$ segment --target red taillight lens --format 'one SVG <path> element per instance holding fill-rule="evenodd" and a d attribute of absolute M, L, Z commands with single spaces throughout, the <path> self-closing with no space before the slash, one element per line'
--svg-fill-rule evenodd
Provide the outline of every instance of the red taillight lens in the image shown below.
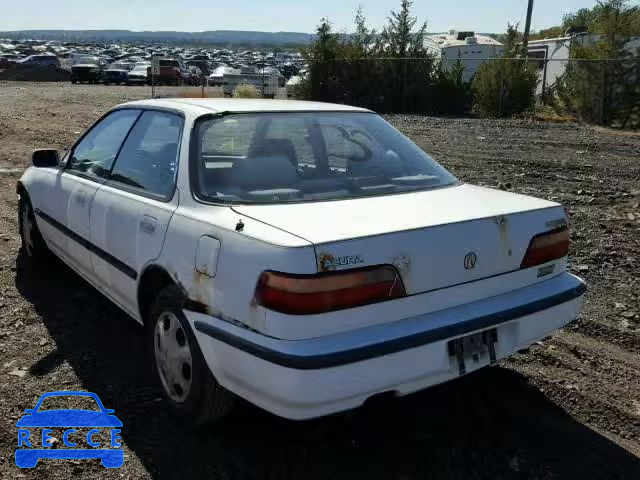
<path fill-rule="evenodd" d="M 543 264 L 556 259 L 561 258 L 567 255 L 569 251 L 570 236 L 568 227 L 564 227 L 559 229 L 535 236 L 532 240 L 529 246 L 521 265 L 521 268 L 528 268 Z"/>
<path fill-rule="evenodd" d="M 294 275 L 275 272 L 263 272 L 256 288 L 256 301 L 266 308 L 286 314 L 306 315 L 330 312 L 389 300 L 406 296 L 404 286 L 395 268 L 391 266 L 379 267 L 313 275 Z"/>

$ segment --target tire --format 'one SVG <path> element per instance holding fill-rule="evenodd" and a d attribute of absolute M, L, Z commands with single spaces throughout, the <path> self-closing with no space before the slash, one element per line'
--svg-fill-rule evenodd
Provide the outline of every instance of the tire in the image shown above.
<path fill-rule="evenodd" d="M 76 79 L 72 78 L 71 82 L 72 84 L 76 84 L 78 83 Z"/>
<path fill-rule="evenodd" d="M 37 466 L 39 459 L 36 453 L 28 450 L 17 450 L 15 453 L 15 461 L 16 465 L 20 468 L 33 468 Z"/>
<path fill-rule="evenodd" d="M 19 198 L 18 209 L 19 232 L 21 237 L 22 251 L 26 258 L 32 263 L 41 262 L 49 259 L 51 254 L 37 226 L 35 215 L 30 200 L 26 194 L 21 193 Z"/>
<path fill-rule="evenodd" d="M 189 324 L 182 311 L 185 296 L 177 286 L 173 285 L 162 290 L 152 306 L 147 327 L 149 351 L 154 374 L 165 398 L 178 416 L 187 419 L 198 426 L 224 416 L 230 412 L 233 406 L 235 396 L 219 384 L 211 373 Z"/>
<path fill-rule="evenodd" d="M 114 450 L 102 454 L 101 461 L 102 465 L 106 468 L 119 468 L 123 466 L 124 462 L 124 450 Z"/>

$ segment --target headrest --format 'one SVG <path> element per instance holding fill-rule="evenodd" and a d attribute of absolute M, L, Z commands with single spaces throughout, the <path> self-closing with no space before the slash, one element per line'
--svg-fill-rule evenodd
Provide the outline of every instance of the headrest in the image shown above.
<path fill-rule="evenodd" d="M 247 190 L 253 190 L 268 189 L 274 187 L 289 187 L 297 182 L 298 176 L 296 170 L 288 158 L 284 156 L 267 156 L 265 157 L 253 157 L 236 160 L 233 164 L 230 177 L 231 184 L 237 187 Z"/>

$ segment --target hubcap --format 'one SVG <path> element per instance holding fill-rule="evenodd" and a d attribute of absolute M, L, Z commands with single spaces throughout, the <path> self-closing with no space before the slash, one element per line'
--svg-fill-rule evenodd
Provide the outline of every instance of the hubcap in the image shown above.
<path fill-rule="evenodd" d="M 154 348 L 156 363 L 163 388 L 172 400 L 178 403 L 184 402 L 190 392 L 192 381 L 192 357 L 187 336 L 178 318 L 171 312 L 164 312 L 157 320 L 154 332 Z"/>
<path fill-rule="evenodd" d="M 22 232 L 25 246 L 28 255 L 32 255 L 33 249 L 33 226 L 31 214 L 31 210 L 28 203 L 24 201 L 22 208 L 21 221 L 22 219 Z"/>

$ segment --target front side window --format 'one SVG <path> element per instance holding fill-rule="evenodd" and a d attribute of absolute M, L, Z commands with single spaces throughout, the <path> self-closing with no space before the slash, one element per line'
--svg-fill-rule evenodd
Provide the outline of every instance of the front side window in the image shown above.
<path fill-rule="evenodd" d="M 170 113 L 155 111 L 146 111 L 142 115 L 127 138 L 111 172 L 110 180 L 131 187 L 165 198 L 170 197 L 174 190 L 179 148 L 183 125 L 183 120 L 180 116 Z"/>
<path fill-rule="evenodd" d="M 266 113 L 226 115 L 221 117 L 205 117 L 198 122 L 194 131 L 191 175 L 193 192 L 203 200 L 225 203 L 277 203 L 331 200 L 390 194 L 444 187 L 458 183 L 457 179 L 414 144 L 377 115 L 369 113 L 303 112 L 297 113 Z"/>
<path fill-rule="evenodd" d="M 76 146 L 67 164 L 67 169 L 73 171 L 102 178 L 107 177 L 120 148 L 131 128 L 140 114 L 140 110 L 119 110 L 110 114 L 96 125 L 92 129 Z"/>

